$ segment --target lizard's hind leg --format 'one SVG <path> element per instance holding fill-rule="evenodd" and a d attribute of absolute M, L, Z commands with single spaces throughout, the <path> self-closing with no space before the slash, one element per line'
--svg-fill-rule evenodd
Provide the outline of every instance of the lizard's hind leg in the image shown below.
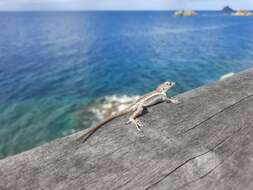
<path fill-rule="evenodd" d="M 139 117 L 141 115 L 142 115 L 144 108 L 142 105 L 138 105 L 137 109 L 136 109 L 132 115 L 130 116 L 129 121 L 128 123 L 132 122 L 136 127 L 138 131 L 141 131 L 140 127 L 143 127 L 144 126 L 142 122 L 136 118 Z"/>

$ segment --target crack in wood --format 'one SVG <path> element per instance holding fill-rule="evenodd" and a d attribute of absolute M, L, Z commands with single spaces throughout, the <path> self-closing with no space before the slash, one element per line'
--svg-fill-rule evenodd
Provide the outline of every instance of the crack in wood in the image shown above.
<path fill-rule="evenodd" d="M 207 154 L 212 151 L 219 147 L 221 145 L 225 142 L 231 138 L 232 138 L 238 133 L 239 133 L 242 128 L 242 127 L 237 130 L 231 135 L 227 137 L 217 144 L 212 148 L 205 152 L 190 158 L 184 162 L 179 165 L 175 168 L 165 175 L 159 180 L 156 182 L 145 188 L 145 190 L 149 189 L 155 186 L 161 182 L 169 176 L 180 168 L 187 164 L 189 162 L 197 158 Z M 207 121 L 219 114 L 238 104 L 247 99 L 253 96 L 253 95 L 248 95 L 250 96 L 245 97 L 233 104 L 227 107 L 213 115 L 209 117 L 209 118 L 202 122 L 200 123 L 202 124 Z M 199 126 L 200 124 L 196 125 Z M 195 126 L 194 128 L 196 128 Z M 193 129 L 192 127 L 191 129 Z"/>
<path fill-rule="evenodd" d="M 210 174 L 214 171 L 225 162 L 234 154 L 239 151 L 238 150 L 237 148 L 236 150 L 232 151 L 232 153 L 224 159 L 218 164 L 213 168 L 203 175 L 198 178 L 188 182 L 184 184 L 178 188 L 176 189 L 178 190 L 182 189 L 187 186 L 200 180 L 204 178 Z M 241 138 L 239 138 L 236 142 L 235 144 L 237 144 Z M 245 127 L 247 128 L 243 128 L 243 130 L 250 128 L 251 127 Z M 240 130 L 238 132 L 242 129 L 241 127 Z"/>
<path fill-rule="evenodd" d="M 197 124 L 190 128 L 185 131 L 184 131 L 180 134 L 183 135 L 196 128 L 207 121 L 220 114 L 221 113 L 222 113 L 231 108 L 237 105 L 245 100 L 250 99 L 248 98 L 253 97 L 253 95 L 248 95 L 250 96 L 247 96 L 241 99 L 235 103 L 230 105 L 227 107 L 226 107 L 218 112 L 217 112 L 206 119 Z"/>

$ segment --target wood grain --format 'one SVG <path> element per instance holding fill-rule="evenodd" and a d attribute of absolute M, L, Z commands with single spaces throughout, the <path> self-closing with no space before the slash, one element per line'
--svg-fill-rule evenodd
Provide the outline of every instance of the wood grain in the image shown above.
<path fill-rule="evenodd" d="M 126 117 L 122 117 L 113 121 L 99 130 L 85 144 L 79 144 L 74 140 L 87 131 L 83 131 L 20 154 L 0 160 L 0 189 L 6 190 L 37 189 L 51 189 L 55 190 L 78 189 L 106 189 L 110 190 L 117 189 L 159 189 L 163 190 L 194 189 L 212 190 L 217 189 L 225 190 L 238 189 L 253 189 L 253 70 L 251 69 L 227 79 L 182 94 L 177 97 L 181 103 L 177 105 L 163 103 L 150 108 L 146 114 L 141 118 L 145 125 L 142 134 L 137 132 L 135 127 L 125 125 Z"/>

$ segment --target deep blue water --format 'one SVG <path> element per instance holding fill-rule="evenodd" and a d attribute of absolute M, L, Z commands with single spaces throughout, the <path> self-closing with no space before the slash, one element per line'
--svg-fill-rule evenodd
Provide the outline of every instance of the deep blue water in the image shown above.
<path fill-rule="evenodd" d="M 171 96 L 217 80 L 224 74 L 231 72 L 237 72 L 253 66 L 253 17 L 241 17 L 225 16 L 217 12 L 202 12 L 196 17 L 174 17 L 172 12 L 17 12 L 1 12 L 0 18 L 0 158 L 26 150 L 54 139 L 88 127 L 92 124 L 95 116 L 86 110 L 99 98 L 112 95 L 125 95 L 129 96 L 142 94 L 154 88 L 160 83 L 166 80 L 176 81 L 177 85 L 172 91 Z"/>

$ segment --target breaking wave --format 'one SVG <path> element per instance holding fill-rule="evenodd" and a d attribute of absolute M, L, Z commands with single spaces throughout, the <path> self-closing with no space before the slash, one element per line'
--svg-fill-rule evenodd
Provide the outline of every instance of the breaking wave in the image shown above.
<path fill-rule="evenodd" d="M 127 108 L 137 100 L 140 96 L 130 96 L 124 95 L 120 96 L 116 95 L 111 95 L 113 96 L 107 96 L 103 98 L 97 100 L 89 109 L 99 120 L 102 120 L 108 117 L 118 113 L 126 109 Z"/>
<path fill-rule="evenodd" d="M 106 96 L 98 99 L 83 108 L 78 114 L 81 121 L 81 128 L 84 128 L 93 127 L 99 122 L 100 122 L 105 119 L 126 109 L 140 98 L 140 96 L 136 95 L 137 96 L 117 95 L 113 95 L 109 96 Z"/>
<path fill-rule="evenodd" d="M 220 77 L 220 80 L 223 80 L 228 78 L 236 74 L 232 72 L 225 74 Z"/>

